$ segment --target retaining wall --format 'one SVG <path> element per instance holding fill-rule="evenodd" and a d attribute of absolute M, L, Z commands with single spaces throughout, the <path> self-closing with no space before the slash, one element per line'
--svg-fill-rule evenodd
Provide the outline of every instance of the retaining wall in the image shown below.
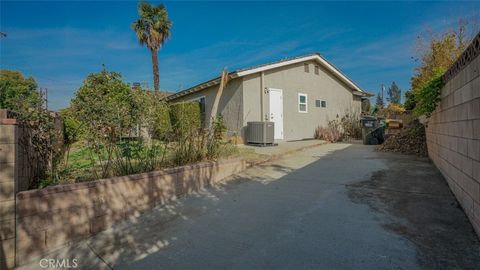
<path fill-rule="evenodd" d="M 480 33 L 468 48 L 443 77 L 445 84 L 441 91 L 441 101 L 432 115 L 428 120 L 426 131 L 429 156 L 445 177 L 449 185 L 471 222 L 478 235 L 480 236 L 480 75 Z"/>
<path fill-rule="evenodd" d="M 205 162 L 192 165 L 158 171 L 75 184 L 54 186 L 39 190 L 24 191 L 17 194 L 16 199 L 16 219 L 17 223 L 16 258 L 17 265 L 23 264 L 33 257 L 44 254 L 48 251 L 89 236 L 107 228 L 116 221 L 140 214 L 154 207 L 165 203 L 177 197 L 216 183 L 226 177 L 239 172 L 246 168 L 245 160 L 236 159 L 217 162 Z"/>
<path fill-rule="evenodd" d="M 107 228 L 115 222 L 129 217 L 136 216 L 154 207 L 165 203 L 177 197 L 216 183 L 229 176 L 244 170 L 247 166 L 245 160 L 233 159 L 214 162 L 205 162 L 158 171 L 82 183 L 54 186 L 38 190 L 21 191 L 27 189 L 29 176 L 26 169 L 28 162 L 19 143 L 23 130 L 14 119 L 9 118 L 6 111 L 0 109 L 0 270 L 9 269 L 27 263 L 33 259 L 57 248 L 92 235 Z"/>

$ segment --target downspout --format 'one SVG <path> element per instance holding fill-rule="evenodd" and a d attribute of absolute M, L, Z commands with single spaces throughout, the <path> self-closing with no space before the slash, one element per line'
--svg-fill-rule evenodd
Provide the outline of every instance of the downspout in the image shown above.
<path fill-rule="evenodd" d="M 260 103 L 261 117 L 262 118 L 259 120 L 263 122 L 265 118 L 264 115 L 264 94 L 265 96 L 264 89 L 264 73 L 262 70 L 261 74 L 260 83 Z"/>

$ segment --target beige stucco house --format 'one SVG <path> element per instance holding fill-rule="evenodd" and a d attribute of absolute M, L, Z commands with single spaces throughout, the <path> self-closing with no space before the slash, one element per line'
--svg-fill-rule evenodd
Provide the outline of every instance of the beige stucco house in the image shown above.
<path fill-rule="evenodd" d="M 341 72 L 317 53 L 309 55 L 287 59 L 272 63 L 235 71 L 228 73 L 229 80 L 220 98 L 217 112 L 223 116 L 230 136 L 244 136 L 248 121 L 270 121 L 275 122 L 275 141 L 288 141 L 312 138 L 316 126 L 326 126 L 329 121 L 348 113 L 360 115 L 361 111 L 361 98 L 371 95 L 361 89 Z M 213 79 L 169 96 L 167 100 L 172 102 L 199 101 L 206 116 L 210 115 L 220 82 L 220 76 Z"/>

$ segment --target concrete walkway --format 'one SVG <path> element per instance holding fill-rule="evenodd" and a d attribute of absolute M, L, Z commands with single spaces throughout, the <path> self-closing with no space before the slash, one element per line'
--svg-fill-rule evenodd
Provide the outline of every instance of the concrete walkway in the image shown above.
<path fill-rule="evenodd" d="M 260 155 L 271 156 L 280 155 L 293 152 L 298 150 L 308 148 L 315 146 L 321 145 L 326 143 L 326 141 L 318 140 L 300 140 L 302 141 L 281 142 L 274 146 L 263 146 L 242 145 L 238 145 L 239 148 L 244 149 L 251 149 L 256 153 Z"/>
<path fill-rule="evenodd" d="M 441 175 L 428 160 L 404 155 L 373 152 L 373 147 L 356 144 L 326 144 L 250 169 L 223 185 L 181 199 L 174 203 L 154 210 L 137 219 L 123 222 L 110 229 L 76 245 L 58 250 L 45 258 L 76 259 L 82 269 L 161 269 L 480 269 L 480 243 L 462 210 L 458 206 Z M 38 261 L 21 269 L 38 269 Z"/>

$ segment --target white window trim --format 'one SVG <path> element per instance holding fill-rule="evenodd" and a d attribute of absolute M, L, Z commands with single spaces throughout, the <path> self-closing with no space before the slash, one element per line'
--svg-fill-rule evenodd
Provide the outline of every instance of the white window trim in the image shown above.
<path fill-rule="evenodd" d="M 301 113 L 308 113 L 308 95 L 303 93 L 298 93 L 297 101 L 298 105 L 297 104 L 298 110 L 298 112 Z M 300 103 L 300 96 L 305 96 L 305 103 Z M 305 111 L 301 111 L 300 109 L 300 105 L 302 104 L 305 104 Z"/>

